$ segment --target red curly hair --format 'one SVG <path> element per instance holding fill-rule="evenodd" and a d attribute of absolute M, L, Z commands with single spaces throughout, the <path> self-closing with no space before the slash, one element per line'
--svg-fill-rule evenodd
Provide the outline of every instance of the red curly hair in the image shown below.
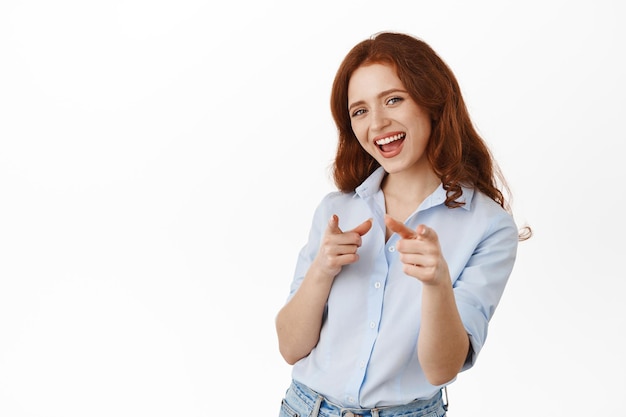
<path fill-rule="evenodd" d="M 388 64 L 394 67 L 400 80 L 414 101 L 431 115 L 432 131 L 426 151 L 430 163 L 447 193 L 446 205 L 452 208 L 462 205 L 457 200 L 462 194 L 461 185 L 476 188 L 508 210 L 507 204 L 498 184 L 506 189 L 506 184 L 488 148 L 472 124 L 457 81 L 451 70 L 428 44 L 406 34 L 383 32 L 358 44 L 350 50 L 338 69 L 332 86 L 331 103 L 331 112 L 338 130 L 339 141 L 333 168 L 333 175 L 336 186 L 342 191 L 351 192 L 367 178 L 380 164 L 361 147 L 352 129 L 348 106 L 348 85 L 353 72 L 361 66 L 376 63 Z"/>

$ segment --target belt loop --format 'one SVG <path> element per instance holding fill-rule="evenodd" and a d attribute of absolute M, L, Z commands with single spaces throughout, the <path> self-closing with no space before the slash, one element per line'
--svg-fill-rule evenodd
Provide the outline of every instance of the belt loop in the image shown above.
<path fill-rule="evenodd" d="M 379 413 L 378 411 L 380 410 L 376 409 L 372 409 L 371 412 L 372 417 L 379 417 Z"/>
<path fill-rule="evenodd" d="M 449 401 L 448 397 L 447 386 L 444 386 L 443 390 L 442 391 L 445 395 L 445 399 L 443 402 L 443 407 L 446 412 L 448 411 L 449 405 Z"/>
<path fill-rule="evenodd" d="M 310 417 L 318 417 L 320 411 L 321 405 L 323 398 L 322 396 L 318 395 L 313 409 L 310 415 Z"/>

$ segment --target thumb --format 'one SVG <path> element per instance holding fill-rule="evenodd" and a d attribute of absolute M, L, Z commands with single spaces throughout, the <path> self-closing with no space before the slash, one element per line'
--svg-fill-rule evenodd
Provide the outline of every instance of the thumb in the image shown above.
<path fill-rule="evenodd" d="M 352 230 L 352 231 L 357 232 L 361 237 L 365 234 L 371 229 L 372 225 L 372 219 L 370 218 L 353 229 Z"/>
<path fill-rule="evenodd" d="M 419 225 L 416 231 L 417 235 L 418 235 L 419 239 L 432 240 L 437 241 L 438 237 L 435 231 L 432 229 L 423 224 Z"/>
<path fill-rule="evenodd" d="M 337 215 L 333 214 L 330 219 L 328 224 L 327 231 L 328 232 L 332 234 L 339 234 L 343 233 L 338 224 L 339 220 Z"/>

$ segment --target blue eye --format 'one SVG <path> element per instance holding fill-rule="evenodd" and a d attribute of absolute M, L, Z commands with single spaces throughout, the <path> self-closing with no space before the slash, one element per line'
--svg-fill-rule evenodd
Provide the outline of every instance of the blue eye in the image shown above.
<path fill-rule="evenodd" d="M 403 99 L 402 97 L 393 97 L 388 100 L 387 99 L 387 104 L 390 105 L 395 104 L 404 100 Z"/>
<path fill-rule="evenodd" d="M 363 109 L 357 109 L 357 110 L 353 112 L 351 116 L 354 117 L 359 116 L 365 113 L 365 110 Z"/>

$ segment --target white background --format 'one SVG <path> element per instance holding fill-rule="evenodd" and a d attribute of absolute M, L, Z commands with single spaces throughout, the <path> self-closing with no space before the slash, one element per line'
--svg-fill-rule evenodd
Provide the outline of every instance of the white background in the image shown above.
<path fill-rule="evenodd" d="M 277 415 L 280 400 L 289 383 L 290 370 L 278 353 L 273 321 L 288 292 L 296 255 L 305 239 L 315 204 L 333 187 L 328 170 L 335 148 L 335 132 L 328 106 L 331 82 L 342 58 L 354 44 L 381 30 L 405 31 L 426 40 L 456 73 L 475 123 L 493 151 L 512 187 L 516 220 L 534 227 L 535 237 L 521 244 L 515 270 L 491 325 L 489 339 L 477 363 L 450 387 L 451 416 L 624 415 L 626 310 L 624 304 L 624 157 L 626 94 L 624 7 L 621 1 L 328 1 L 322 2 L 262 1 L 9 1 L 0 2 L 0 415 L 9 417 Z"/>

